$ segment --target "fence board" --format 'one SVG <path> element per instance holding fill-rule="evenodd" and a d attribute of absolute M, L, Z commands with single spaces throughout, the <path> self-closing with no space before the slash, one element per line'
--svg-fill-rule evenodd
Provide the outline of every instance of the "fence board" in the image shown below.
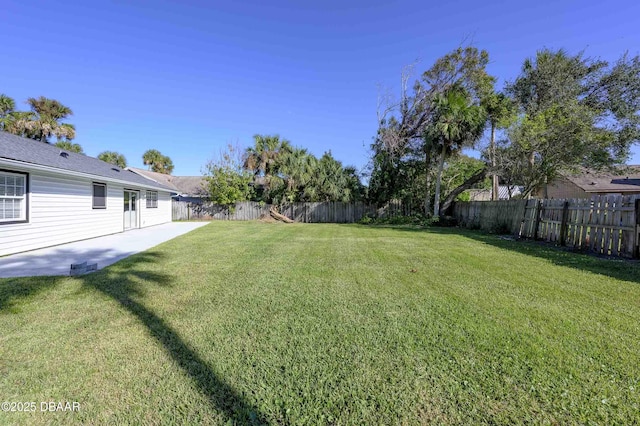
<path fill-rule="evenodd" d="M 380 208 L 361 202 L 348 203 L 340 202 L 300 202 L 287 204 L 279 208 L 280 213 L 298 222 L 307 223 L 352 223 L 360 221 L 365 216 L 391 217 L 416 213 L 404 206 L 399 202 L 393 202 Z M 241 221 L 256 220 L 264 216 L 268 216 L 271 205 L 254 202 L 237 202 L 234 211 L 230 212 L 227 207 L 208 203 L 202 204 L 194 204 L 182 201 L 172 201 L 172 220 L 236 220 Z"/>
<path fill-rule="evenodd" d="M 595 196 L 590 199 L 517 200 L 486 202 L 479 201 L 454 203 L 454 215 L 461 226 L 495 232 L 500 229 L 509 229 L 512 234 L 525 238 L 538 239 L 563 245 L 580 250 L 586 250 L 601 254 L 628 257 L 637 256 L 638 246 L 638 227 L 640 202 L 636 208 L 636 200 L 640 200 L 640 195 L 626 196 L 610 195 L 608 196 Z"/>

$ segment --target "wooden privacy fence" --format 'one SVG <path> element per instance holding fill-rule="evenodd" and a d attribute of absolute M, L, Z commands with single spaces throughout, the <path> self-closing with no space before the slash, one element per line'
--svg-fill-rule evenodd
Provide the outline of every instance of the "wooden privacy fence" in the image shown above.
<path fill-rule="evenodd" d="M 411 208 L 398 201 L 394 201 L 380 208 L 362 202 L 344 203 L 340 202 L 294 203 L 287 204 L 277 209 L 280 213 L 297 222 L 308 223 L 352 223 L 357 222 L 366 216 L 377 217 L 387 217 L 404 216 L 412 214 Z M 272 205 L 254 202 L 238 202 L 232 212 L 227 207 L 208 203 L 200 204 L 190 203 L 183 201 L 172 201 L 172 220 L 237 220 L 241 221 L 250 220 L 255 220 L 268 215 Z"/>
<path fill-rule="evenodd" d="M 572 248 L 608 255 L 637 258 L 640 239 L 640 196 L 608 195 L 610 196 L 596 196 L 590 199 L 539 199 L 484 202 L 459 202 L 454 205 L 454 215 L 462 226 L 481 229 L 488 231 L 509 233 L 525 238 L 548 241 Z"/>

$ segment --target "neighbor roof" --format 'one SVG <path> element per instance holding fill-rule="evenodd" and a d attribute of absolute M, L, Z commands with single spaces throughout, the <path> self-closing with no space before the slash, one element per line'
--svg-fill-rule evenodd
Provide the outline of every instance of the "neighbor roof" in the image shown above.
<path fill-rule="evenodd" d="M 124 181 L 141 186 L 166 190 L 170 191 L 172 188 L 148 179 L 130 171 L 92 157 L 67 151 L 50 144 L 21 137 L 0 130 L 0 159 L 16 160 L 22 163 L 51 167 L 65 171 L 77 172 L 115 180 Z"/>
<path fill-rule="evenodd" d="M 640 166 L 635 165 L 633 166 L 627 166 L 618 170 L 605 172 L 606 171 L 597 171 L 584 169 L 577 173 L 568 174 L 563 174 L 564 177 L 588 193 L 627 192 L 640 192 Z"/>
<path fill-rule="evenodd" d="M 204 179 L 202 176 L 175 176 L 132 167 L 128 167 L 128 170 L 160 183 L 171 188 L 180 195 L 187 196 L 202 196 L 206 194 L 203 187 Z"/>

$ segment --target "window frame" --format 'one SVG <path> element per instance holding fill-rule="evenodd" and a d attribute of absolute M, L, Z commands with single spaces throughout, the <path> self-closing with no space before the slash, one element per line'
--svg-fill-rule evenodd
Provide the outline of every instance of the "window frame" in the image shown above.
<path fill-rule="evenodd" d="M 24 218 L 16 219 L 13 218 L 9 219 L 0 219 L 0 226 L 13 224 L 28 223 L 29 221 L 29 212 L 30 202 L 29 204 L 30 196 L 29 198 L 30 190 L 30 174 L 26 172 L 15 171 L 15 170 L 0 169 L 0 174 L 6 175 L 10 175 L 19 176 L 24 178 L 24 193 L 22 197 L 23 204 L 24 208 Z M 12 199 L 16 199 L 16 196 L 0 196 L 0 198 L 5 198 L 12 197 Z"/>
<path fill-rule="evenodd" d="M 92 182 L 92 209 L 95 210 L 103 210 L 107 209 L 107 194 L 108 196 L 107 188 L 107 184 L 102 182 Z M 102 206 L 96 206 L 95 200 L 96 202 L 95 188 L 96 186 L 100 186 L 104 188 L 104 205 Z"/>
<path fill-rule="evenodd" d="M 159 196 L 158 191 L 148 190 L 146 190 L 145 197 L 145 205 L 147 209 L 158 208 L 158 200 Z"/>

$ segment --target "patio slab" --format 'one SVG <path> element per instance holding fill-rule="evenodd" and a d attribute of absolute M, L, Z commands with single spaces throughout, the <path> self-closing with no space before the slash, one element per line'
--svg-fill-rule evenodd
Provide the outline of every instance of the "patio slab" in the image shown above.
<path fill-rule="evenodd" d="M 70 275 L 70 265 L 85 262 L 91 264 L 96 262 L 99 270 L 133 254 L 141 252 L 198 228 L 207 225 L 209 222 L 174 222 L 86 240 L 69 243 L 12 255 L 0 257 L 0 278 L 35 276 Z"/>

